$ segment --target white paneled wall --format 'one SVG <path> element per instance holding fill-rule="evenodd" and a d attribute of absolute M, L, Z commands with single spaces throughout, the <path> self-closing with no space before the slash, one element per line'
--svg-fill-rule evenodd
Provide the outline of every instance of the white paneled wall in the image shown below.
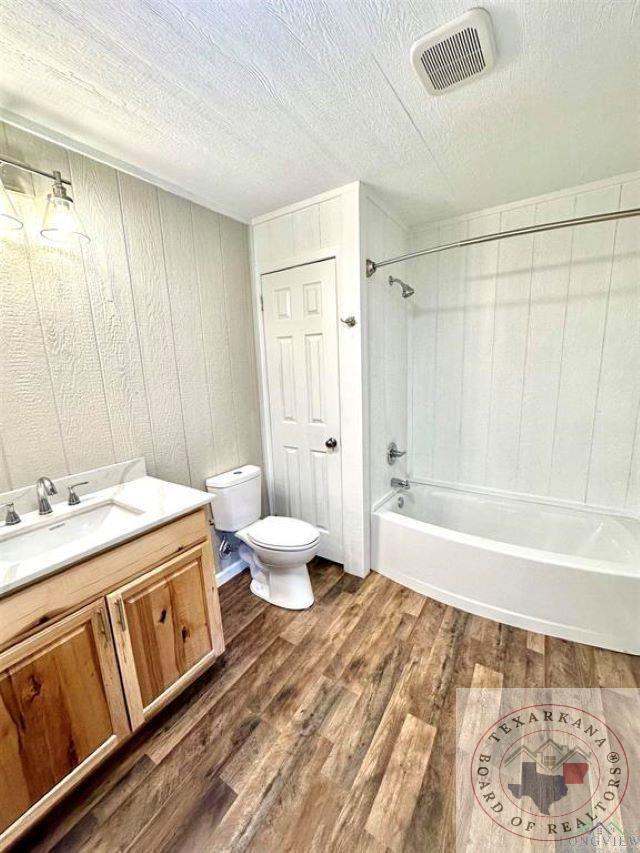
<path fill-rule="evenodd" d="M 262 271 L 274 269 L 283 265 L 292 266 L 297 261 L 306 261 L 310 255 L 315 257 L 322 249 L 337 251 L 343 244 L 342 226 L 343 214 L 343 201 L 341 191 L 337 190 L 335 195 L 320 200 L 282 214 L 275 212 L 272 218 L 260 218 L 254 226 L 255 255 L 258 267 Z"/>
<path fill-rule="evenodd" d="M 80 252 L 47 245 L 38 234 L 44 198 L 52 182 L 34 177 L 28 194 L 11 194 L 26 223 L 24 230 L 0 237 L 0 332 L 2 343 L 0 403 L 0 491 L 28 484 L 44 473 L 54 477 L 144 455 L 150 472 L 173 481 L 203 487 L 205 476 L 247 462 L 261 461 L 259 412 L 253 337 L 247 227 L 120 172 L 6 125 L 0 125 L 0 151 L 47 171 L 58 169 L 73 181 L 73 196 L 92 242 Z"/>
<path fill-rule="evenodd" d="M 368 347 L 369 365 L 371 502 L 375 503 L 387 493 L 391 476 L 406 476 L 406 457 L 389 466 L 386 460 L 387 445 L 394 440 L 401 450 L 407 450 L 407 419 L 408 409 L 407 390 L 409 355 L 409 315 L 412 299 L 403 299 L 399 285 L 388 286 L 389 274 L 411 283 L 408 263 L 402 263 L 390 268 L 382 269 L 366 281 L 368 308 Z M 369 258 L 382 259 L 407 252 L 408 235 L 402 224 L 395 218 L 365 189 L 363 208 L 363 226 L 365 255 Z"/>
<path fill-rule="evenodd" d="M 416 291 L 411 310 L 410 440 L 412 476 L 633 510 L 640 510 L 640 220 L 630 219 L 526 236 L 451 251 L 412 261 L 409 279 Z M 640 174 L 578 188 L 414 230 L 410 245 L 416 249 L 465 237 L 598 212 L 640 206 Z"/>

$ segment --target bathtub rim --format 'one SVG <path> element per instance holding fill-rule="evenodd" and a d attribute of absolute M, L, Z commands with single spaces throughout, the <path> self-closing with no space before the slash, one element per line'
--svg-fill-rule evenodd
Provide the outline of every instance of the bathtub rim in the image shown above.
<path fill-rule="evenodd" d="M 543 564 L 553 563 L 565 567 L 603 574 L 611 574 L 640 580 L 640 564 L 631 564 L 600 560 L 509 543 L 499 540 L 461 532 L 453 529 L 405 516 L 391 509 L 380 508 L 372 514 L 387 517 L 392 516 L 394 522 L 408 528 L 423 530 L 430 535 L 475 547 L 481 550 L 526 559 Z"/>
<path fill-rule="evenodd" d="M 470 484 L 439 480 L 434 478 L 408 477 L 409 481 L 412 485 L 433 487 L 461 493 L 470 493 L 491 498 L 497 498 L 519 502 L 587 513 L 591 515 L 609 515 L 621 519 L 630 520 L 640 523 L 640 506 L 635 510 L 595 504 L 588 504 L 578 501 L 535 494 L 521 493 Z M 404 494 L 404 489 L 390 489 L 381 497 L 373 503 L 371 511 L 376 512 L 383 508 L 386 503 L 395 497 Z"/>

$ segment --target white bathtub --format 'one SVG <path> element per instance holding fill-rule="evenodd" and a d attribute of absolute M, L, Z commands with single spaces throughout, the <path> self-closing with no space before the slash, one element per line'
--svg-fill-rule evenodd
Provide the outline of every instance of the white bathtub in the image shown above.
<path fill-rule="evenodd" d="M 412 483 L 410 491 L 391 496 L 373 514 L 372 568 L 408 587 L 463 610 L 525 629 L 606 648 L 640 654 L 640 519 L 574 507 L 510 498 L 434 485 Z M 400 496 L 405 506 L 398 506 Z"/>

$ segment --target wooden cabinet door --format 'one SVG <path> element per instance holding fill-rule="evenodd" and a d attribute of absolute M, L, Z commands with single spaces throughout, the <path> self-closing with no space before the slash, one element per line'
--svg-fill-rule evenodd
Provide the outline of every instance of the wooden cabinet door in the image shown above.
<path fill-rule="evenodd" d="M 0 847 L 18 834 L 115 747 L 130 732 L 104 598 L 0 654 Z"/>
<path fill-rule="evenodd" d="M 186 682 L 205 669 L 224 648 L 211 545 L 206 543 L 197 546 L 115 591 L 107 597 L 130 717 L 133 727 L 138 726 L 184 687 Z"/>

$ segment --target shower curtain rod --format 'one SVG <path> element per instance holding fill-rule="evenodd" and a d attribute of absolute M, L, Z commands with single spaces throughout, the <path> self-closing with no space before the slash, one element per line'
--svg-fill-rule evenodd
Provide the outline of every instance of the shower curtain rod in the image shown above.
<path fill-rule="evenodd" d="M 525 227 L 503 232 L 474 237 L 409 253 L 396 257 L 376 262 L 370 259 L 366 259 L 366 278 L 373 276 L 377 269 L 403 261 L 459 247 L 463 247 L 517 236 L 530 234 L 587 224 L 640 216 L 640 208 L 632 208 L 619 211 L 597 214 Z"/>

